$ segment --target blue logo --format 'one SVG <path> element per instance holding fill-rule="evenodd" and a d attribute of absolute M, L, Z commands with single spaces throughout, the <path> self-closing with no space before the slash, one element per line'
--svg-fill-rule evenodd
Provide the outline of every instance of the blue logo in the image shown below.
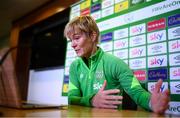
<path fill-rule="evenodd" d="M 69 83 L 69 76 L 64 76 L 64 83 Z"/>
<path fill-rule="evenodd" d="M 177 15 L 169 16 L 168 19 L 168 26 L 172 26 L 180 24 L 180 14 L 175 14 Z"/>
<path fill-rule="evenodd" d="M 97 4 L 91 7 L 91 13 L 92 13 L 101 9 L 101 4 Z"/>
<path fill-rule="evenodd" d="M 161 68 L 163 69 L 158 69 L 148 70 L 148 80 L 160 80 L 158 79 L 166 80 L 168 76 L 167 73 L 167 68 Z"/>
<path fill-rule="evenodd" d="M 110 33 L 103 34 L 101 37 L 101 42 L 109 41 L 112 40 L 112 34 L 113 36 L 112 32 L 108 32 Z"/>

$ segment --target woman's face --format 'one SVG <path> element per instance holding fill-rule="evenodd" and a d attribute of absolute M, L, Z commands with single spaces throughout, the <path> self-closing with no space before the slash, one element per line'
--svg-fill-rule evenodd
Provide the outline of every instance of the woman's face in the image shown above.
<path fill-rule="evenodd" d="M 77 56 L 82 57 L 88 58 L 90 57 L 93 50 L 94 45 L 95 45 L 94 41 L 90 38 L 88 34 L 85 33 L 78 30 L 75 30 L 77 31 L 73 33 L 70 37 L 71 45 L 72 47 L 75 51 L 77 55 Z"/>

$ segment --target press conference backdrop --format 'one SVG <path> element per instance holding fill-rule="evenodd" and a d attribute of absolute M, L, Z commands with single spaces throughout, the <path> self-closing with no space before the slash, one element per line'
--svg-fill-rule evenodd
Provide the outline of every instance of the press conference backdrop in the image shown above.
<path fill-rule="evenodd" d="M 76 16 L 87 15 L 91 15 L 96 21 L 100 30 L 101 35 L 100 38 L 100 46 L 103 50 L 116 56 L 123 60 L 128 64 L 133 71 L 135 75 L 142 85 L 144 87 L 151 92 L 153 89 L 158 79 L 163 79 L 163 84 L 160 91 L 163 91 L 168 88 L 169 88 L 171 96 L 170 106 L 166 113 L 180 114 L 180 39 L 180 0 L 87 0 L 85 1 L 81 1 L 71 6 L 70 20 Z M 64 79 L 63 91 L 63 95 L 67 95 L 68 90 L 69 74 L 69 68 L 72 61 L 76 59 L 76 54 L 71 47 L 71 42 L 68 42 L 66 56 Z"/>

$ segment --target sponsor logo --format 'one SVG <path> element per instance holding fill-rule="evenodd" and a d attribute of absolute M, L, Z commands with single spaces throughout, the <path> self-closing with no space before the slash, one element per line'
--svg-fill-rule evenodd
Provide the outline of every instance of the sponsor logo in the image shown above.
<path fill-rule="evenodd" d="M 165 55 L 160 56 L 148 57 L 148 67 L 158 67 L 161 66 L 159 67 L 166 66 L 167 66 L 167 56 Z"/>
<path fill-rule="evenodd" d="M 114 49 L 116 49 L 127 48 L 128 46 L 128 39 L 122 39 L 124 40 L 120 40 L 114 41 Z"/>
<path fill-rule="evenodd" d="M 173 53 L 175 54 L 171 54 L 170 53 L 169 58 L 170 63 L 171 61 L 170 66 L 176 65 L 180 65 L 180 54 L 178 53 Z"/>
<path fill-rule="evenodd" d="M 162 64 L 164 60 L 162 57 L 162 59 L 158 58 L 160 59 L 157 58 L 155 58 L 151 60 L 151 65 L 162 65 Z"/>
<path fill-rule="evenodd" d="M 125 23 L 129 23 L 133 22 L 134 18 L 134 14 L 125 14 L 124 17 L 124 21 Z"/>
<path fill-rule="evenodd" d="M 176 82 L 170 82 L 170 89 L 171 87 L 170 91 L 171 89 L 171 94 L 180 94 L 180 82 L 178 81 Z"/>
<path fill-rule="evenodd" d="M 163 43 L 159 43 L 151 45 L 148 45 L 148 54 L 151 55 L 160 54 L 168 52 L 165 50 L 167 50 L 166 45 L 167 47 L 166 42 Z"/>
<path fill-rule="evenodd" d="M 138 49 L 134 48 L 136 49 L 132 50 L 132 55 L 137 55 L 141 56 L 143 51 L 143 49 Z"/>
<path fill-rule="evenodd" d="M 111 0 L 103 0 L 102 4 L 102 8 L 105 8 L 110 6 L 114 4 L 114 0 L 113 1 Z"/>
<path fill-rule="evenodd" d="M 124 28 L 126 29 L 122 29 L 114 31 L 114 39 L 118 39 L 128 37 L 128 28 Z"/>
<path fill-rule="evenodd" d="M 110 33 L 103 34 L 101 37 L 101 42 L 112 40 L 112 32 L 108 32 Z"/>
<path fill-rule="evenodd" d="M 135 48 L 130 49 L 130 58 L 142 56 L 145 56 L 145 46 L 141 47 Z"/>
<path fill-rule="evenodd" d="M 114 55 L 121 59 L 127 59 L 128 57 L 128 49 L 124 49 L 126 50 L 122 50 L 114 51 Z"/>
<path fill-rule="evenodd" d="M 105 17 L 110 15 L 114 13 L 114 6 L 110 7 L 107 8 L 102 10 L 102 17 Z"/>
<path fill-rule="evenodd" d="M 102 86 L 102 84 L 101 84 L 98 82 L 93 84 L 93 89 L 95 90 L 99 90 Z"/>
<path fill-rule="evenodd" d="M 130 27 L 130 36 L 131 36 L 139 34 L 145 33 L 145 24 L 142 24 L 138 25 Z"/>
<path fill-rule="evenodd" d="M 146 71 L 144 70 L 136 70 L 138 71 L 134 71 L 134 74 L 136 78 L 140 81 L 145 81 L 146 79 Z"/>
<path fill-rule="evenodd" d="M 101 9 L 101 4 L 97 4 L 91 7 L 91 13 L 92 13 Z"/>
<path fill-rule="evenodd" d="M 124 1 L 124 2 L 119 3 L 115 5 L 115 13 L 122 11 L 126 9 L 128 9 L 128 1 Z"/>
<path fill-rule="evenodd" d="M 180 61 L 180 55 L 176 56 L 173 58 L 178 61 Z"/>
<path fill-rule="evenodd" d="M 80 11 L 80 5 L 77 5 L 71 8 L 71 13 L 74 13 Z"/>
<path fill-rule="evenodd" d="M 178 48 L 179 50 L 180 46 L 180 43 L 178 39 L 176 42 L 175 40 L 174 44 L 173 42 L 171 46 L 172 48 L 173 49 L 177 49 Z"/>
<path fill-rule="evenodd" d="M 128 62 L 131 64 L 129 64 L 131 69 L 141 69 L 146 68 L 146 63 L 145 58 L 140 58 L 142 59 L 132 59 Z"/>
<path fill-rule="evenodd" d="M 156 82 L 149 82 L 148 85 L 148 91 L 150 91 L 152 93 L 154 91 Z M 160 92 L 164 92 L 167 88 L 168 90 L 168 82 L 163 82 L 161 87 L 160 88 Z"/>
<path fill-rule="evenodd" d="M 150 38 L 151 42 L 153 40 L 161 40 L 163 36 L 163 33 L 157 34 L 159 33 L 155 33 L 151 35 Z"/>
<path fill-rule="evenodd" d="M 144 45 L 146 42 L 145 35 L 138 35 L 140 36 L 131 37 L 130 40 L 130 47 L 141 45 Z"/>
<path fill-rule="evenodd" d="M 81 13 L 82 17 L 84 15 L 89 15 L 90 13 L 90 9 L 88 8 L 81 11 Z"/>
<path fill-rule="evenodd" d="M 180 51 L 180 40 L 177 40 L 173 41 L 169 41 L 169 52 L 176 52 Z"/>
<path fill-rule="evenodd" d="M 83 2 L 80 4 L 80 9 L 83 10 L 81 9 L 85 9 L 89 7 L 90 7 L 91 3 L 91 2 L 92 1 L 88 0 Z"/>
<path fill-rule="evenodd" d="M 99 11 L 92 13 L 91 16 L 96 20 L 101 18 L 101 11 Z"/>
<path fill-rule="evenodd" d="M 69 75 L 69 67 L 65 67 L 65 75 Z"/>
<path fill-rule="evenodd" d="M 64 76 L 64 83 L 69 83 L 69 76 Z"/>
<path fill-rule="evenodd" d="M 180 28 L 178 28 L 173 31 L 171 32 L 174 33 L 174 36 L 180 36 Z"/>
<path fill-rule="evenodd" d="M 161 30 L 163 31 L 152 32 L 154 33 L 148 33 L 148 37 L 147 35 L 148 39 L 148 43 L 158 42 L 166 40 L 166 30 Z"/>
<path fill-rule="evenodd" d="M 180 102 L 171 102 L 173 101 L 169 102 L 169 107 L 166 111 L 166 113 L 171 114 L 179 115 L 180 113 Z"/>
<path fill-rule="evenodd" d="M 166 27 L 166 22 L 165 18 L 161 18 L 161 19 L 149 22 L 148 21 L 147 28 L 148 32 L 154 31 L 160 29 L 162 29 Z"/>
<path fill-rule="evenodd" d="M 102 79 L 104 74 L 103 71 L 96 71 L 95 76 L 96 74 L 96 79 Z"/>
<path fill-rule="evenodd" d="M 168 19 L 168 26 L 172 26 L 180 24 L 180 14 L 175 14 L 177 15 L 169 16 Z"/>
<path fill-rule="evenodd" d="M 175 68 L 170 68 L 170 79 L 172 80 L 176 80 L 180 79 L 180 67 L 173 67 Z"/>
<path fill-rule="evenodd" d="M 148 80 L 158 80 L 159 79 L 166 80 L 168 75 L 167 74 L 167 69 L 165 68 L 161 69 L 148 70 Z"/>
<path fill-rule="evenodd" d="M 104 42 L 100 44 L 101 48 L 105 51 L 111 51 L 112 49 L 112 41 L 108 41 L 110 42 Z"/>
<path fill-rule="evenodd" d="M 170 29 L 168 29 L 168 36 L 169 40 L 173 39 L 180 38 L 180 25 L 179 27 L 175 27 Z"/>
<path fill-rule="evenodd" d="M 141 27 L 136 27 L 132 28 L 131 32 L 132 30 L 132 33 L 136 33 L 140 34 L 142 32 L 143 26 L 139 26 Z"/>
<path fill-rule="evenodd" d="M 131 5 L 139 4 L 140 3 L 144 2 L 144 0 L 131 0 Z"/>

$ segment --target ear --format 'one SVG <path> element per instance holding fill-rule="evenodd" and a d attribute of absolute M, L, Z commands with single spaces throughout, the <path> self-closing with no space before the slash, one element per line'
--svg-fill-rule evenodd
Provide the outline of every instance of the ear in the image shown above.
<path fill-rule="evenodd" d="M 92 32 L 91 37 L 92 41 L 95 42 L 96 42 L 97 34 L 96 32 Z"/>

